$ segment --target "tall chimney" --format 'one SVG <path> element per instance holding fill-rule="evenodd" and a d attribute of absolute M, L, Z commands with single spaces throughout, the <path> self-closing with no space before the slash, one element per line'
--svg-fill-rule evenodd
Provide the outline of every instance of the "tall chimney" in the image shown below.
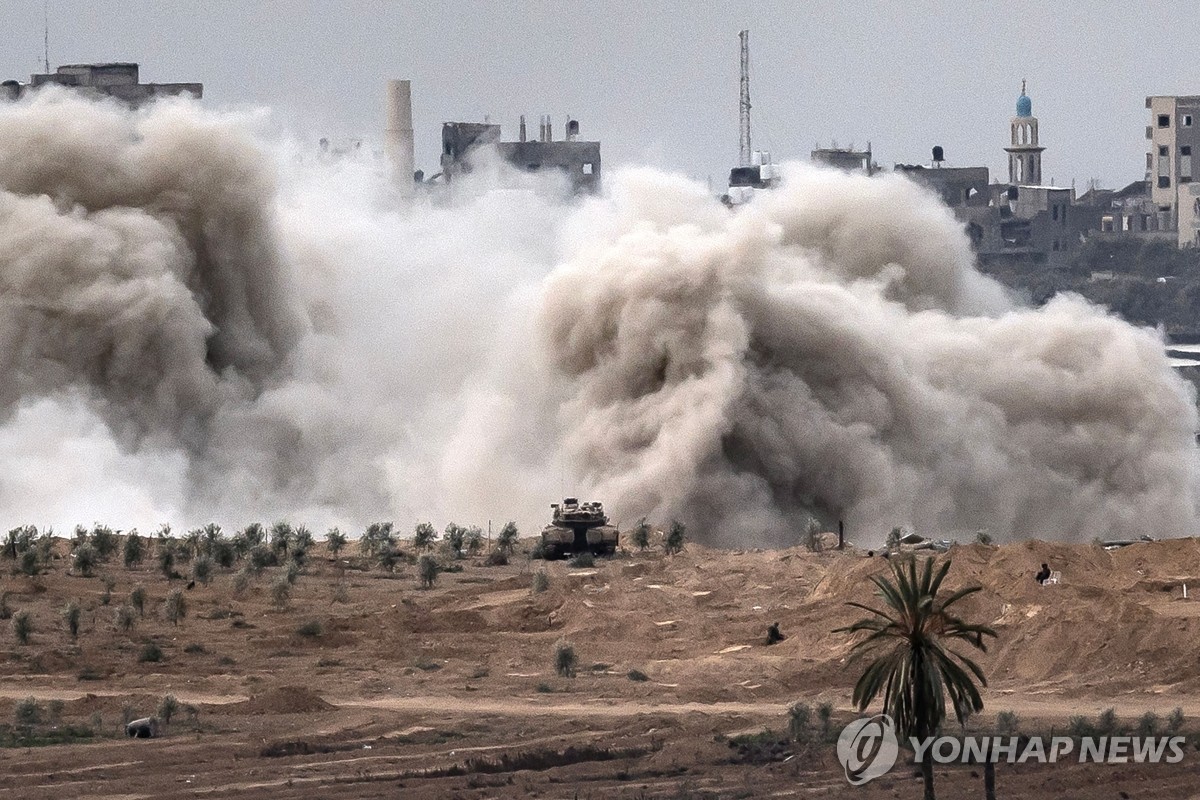
<path fill-rule="evenodd" d="M 401 197 L 411 197 L 414 192 L 414 137 L 412 121 L 411 85 L 409 80 L 390 80 L 387 84 L 385 101 L 386 109 L 385 150 L 393 184 Z"/>
<path fill-rule="evenodd" d="M 546 115 L 546 142 L 553 142 L 552 127 L 552 119 L 551 115 Z"/>
<path fill-rule="evenodd" d="M 526 142 L 527 137 L 525 116 L 521 114 L 519 124 L 519 142 Z"/>

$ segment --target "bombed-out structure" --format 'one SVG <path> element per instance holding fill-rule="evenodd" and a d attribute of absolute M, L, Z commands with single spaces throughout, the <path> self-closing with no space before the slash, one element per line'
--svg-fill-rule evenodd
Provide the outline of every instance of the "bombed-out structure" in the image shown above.
<path fill-rule="evenodd" d="M 204 87 L 199 82 L 177 83 L 139 83 L 139 64 L 130 62 L 108 63 L 61 65 L 53 72 L 32 75 L 29 82 L 24 84 L 14 80 L 7 80 L 0 83 L 0 99 L 16 100 L 31 92 L 47 86 L 57 86 L 66 87 L 97 96 L 114 98 L 135 107 L 160 97 L 188 95 L 201 99 Z"/>
<path fill-rule="evenodd" d="M 443 181 L 450 182 L 458 175 L 469 173 L 473 168 L 473 163 L 485 148 L 490 149 L 503 161 L 516 169 L 526 172 L 554 171 L 564 175 L 574 193 L 595 193 L 599 191 L 601 170 L 600 142 L 579 140 L 579 122 L 573 119 L 567 120 L 564 140 L 554 141 L 551 117 L 543 116 L 540 120 L 538 138 L 528 138 L 525 117 L 521 116 L 518 141 L 501 141 L 501 125 L 489 123 L 449 122 L 443 124 L 442 133 L 441 173 Z"/>

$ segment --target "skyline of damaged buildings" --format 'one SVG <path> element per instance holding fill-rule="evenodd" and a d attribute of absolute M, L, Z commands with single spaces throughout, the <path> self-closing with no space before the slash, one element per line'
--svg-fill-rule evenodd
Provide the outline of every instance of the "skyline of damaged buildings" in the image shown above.
<path fill-rule="evenodd" d="M 1174 242 L 1179 247 L 1200 247 L 1200 184 L 1193 182 L 1193 151 L 1200 146 L 1200 96 L 1152 96 L 1144 99 L 1149 118 L 1144 134 L 1148 143 L 1144 178 L 1119 189 L 1091 188 L 1079 195 L 1073 187 L 1044 185 L 1042 175 L 1043 146 L 1031 98 L 1023 82 L 1007 137 L 1008 181 L 994 180 L 987 166 L 949 167 L 939 146 L 934 148 L 930 164 L 894 164 L 893 170 L 935 191 L 964 225 L 973 246 L 984 264 L 1020 260 L 1060 265 L 1089 237 L 1112 238 L 1132 237 Z M 409 195 L 415 186 L 446 184 L 476 168 L 481 147 L 493 150 L 500 160 L 523 172 L 556 171 L 564 176 L 571 193 L 597 193 L 601 186 L 601 142 L 581 139 L 579 121 L 568 117 L 562 137 L 555 141 L 551 117 L 542 115 L 536 138 L 528 135 L 525 117 L 520 117 L 518 138 L 504 141 L 499 124 L 455 121 L 442 123 L 439 171 L 429 178 L 413 165 L 411 96 L 408 80 L 388 82 L 385 148 L 400 194 Z M 71 64 L 31 76 L 28 84 L 9 79 L 0 84 L 0 99 L 16 100 L 37 89 L 53 85 L 117 99 L 134 107 L 159 97 L 186 94 L 203 98 L 203 83 L 140 83 L 138 63 L 117 62 L 97 64 Z M 814 149 L 809 155 L 814 163 L 869 174 L 882 172 L 869 147 L 864 151 L 835 147 Z"/>

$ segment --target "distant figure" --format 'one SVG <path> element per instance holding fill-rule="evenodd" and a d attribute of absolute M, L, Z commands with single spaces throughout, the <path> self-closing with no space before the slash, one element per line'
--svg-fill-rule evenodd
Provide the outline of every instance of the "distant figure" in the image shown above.
<path fill-rule="evenodd" d="M 767 645 L 769 646 L 785 640 L 787 637 L 781 633 L 778 621 L 769 626 L 767 634 Z"/>
<path fill-rule="evenodd" d="M 1043 563 L 1040 571 L 1036 574 L 1035 578 L 1040 585 L 1044 585 L 1051 575 L 1051 571 L 1047 564 Z"/>

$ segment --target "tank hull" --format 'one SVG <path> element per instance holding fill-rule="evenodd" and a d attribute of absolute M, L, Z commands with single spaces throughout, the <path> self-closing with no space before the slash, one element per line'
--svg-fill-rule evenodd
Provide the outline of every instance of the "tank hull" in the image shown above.
<path fill-rule="evenodd" d="M 619 532 L 617 528 L 609 525 L 591 526 L 568 526 L 552 524 L 545 527 L 542 532 L 543 553 L 546 559 L 562 558 L 575 553 L 590 552 L 595 555 L 610 555 L 615 552 L 619 542 Z"/>

